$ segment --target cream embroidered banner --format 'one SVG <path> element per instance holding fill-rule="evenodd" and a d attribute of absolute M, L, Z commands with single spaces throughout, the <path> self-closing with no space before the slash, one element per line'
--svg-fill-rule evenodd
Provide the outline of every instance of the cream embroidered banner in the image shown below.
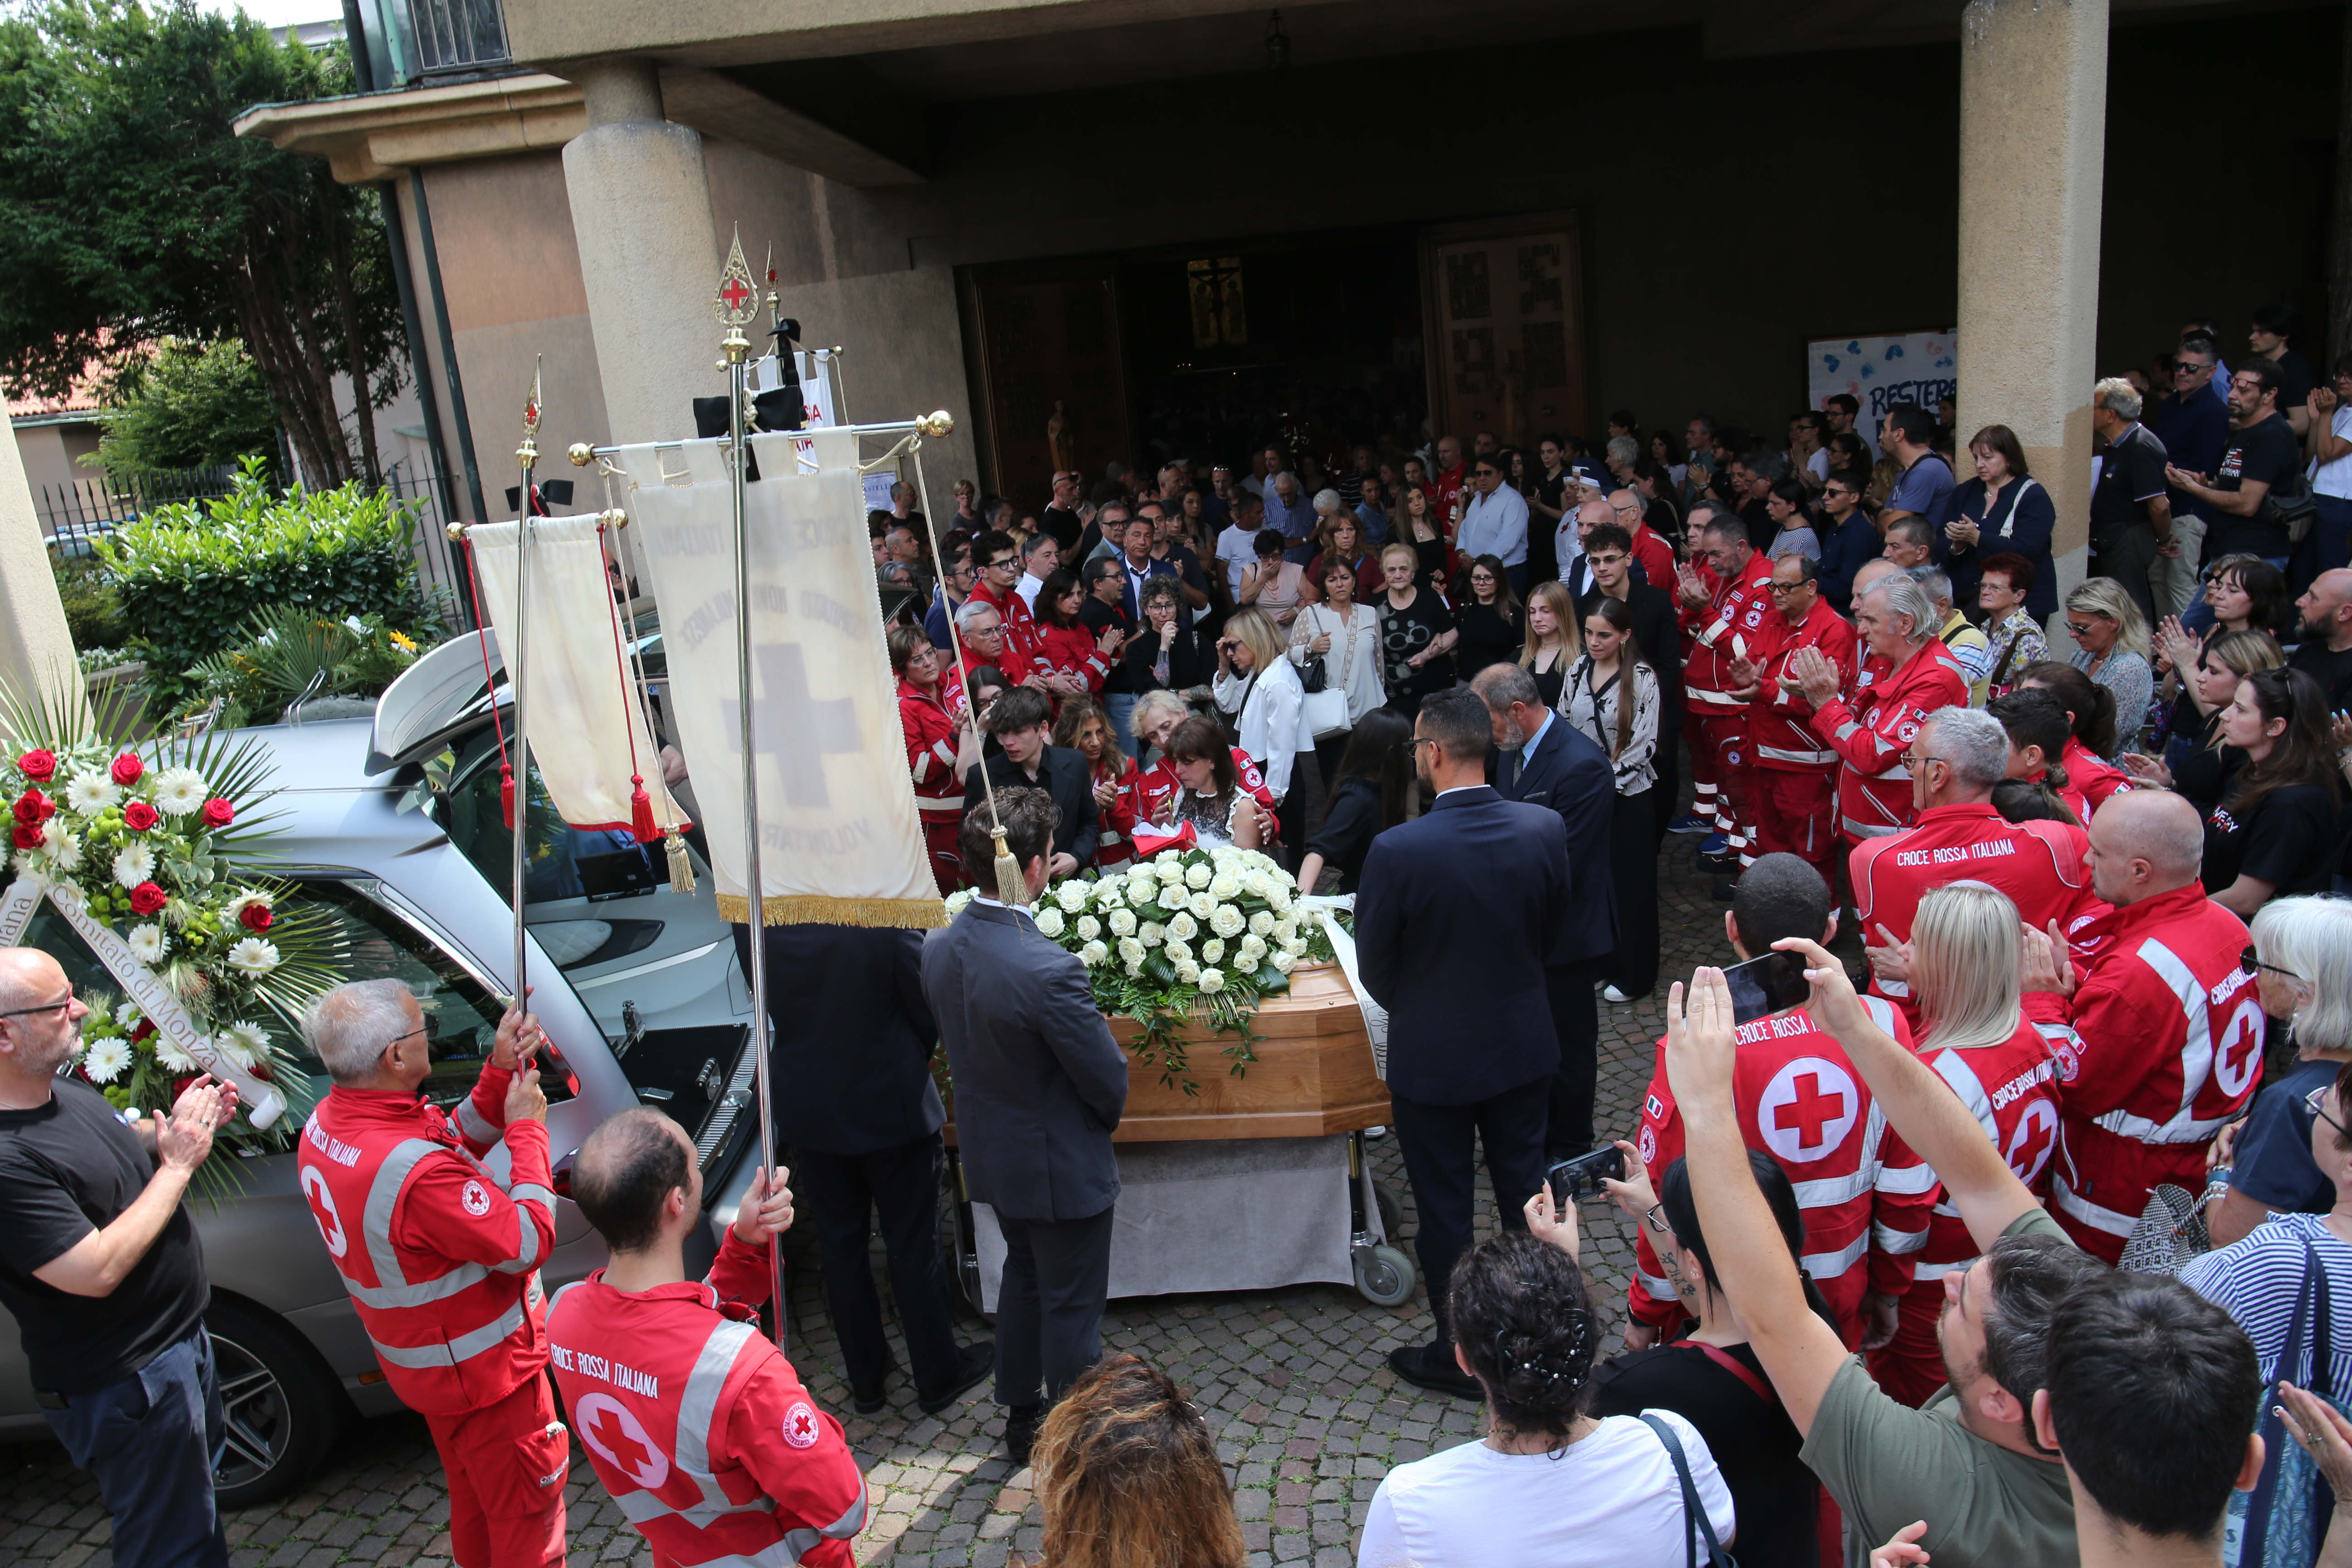
<path fill-rule="evenodd" d="M 598 518 L 592 515 L 533 520 L 524 706 L 531 757 L 560 816 L 575 829 L 628 831 L 632 826 L 633 773 L 643 776 L 657 828 L 679 823 L 685 814 L 667 794 L 642 703 L 633 700 L 625 681 Z M 467 532 L 484 601 L 502 650 L 514 647 L 518 523 L 477 524 Z"/>
<path fill-rule="evenodd" d="M 762 479 L 747 486 L 752 692 L 761 825 L 762 911 L 766 923 L 821 923 L 919 928 L 944 925 L 944 912 L 928 861 L 908 768 L 867 533 L 854 434 L 753 436 L 750 444 Z M 701 811 L 723 918 L 740 921 L 747 912 L 731 499 L 723 441 L 703 440 L 624 447 L 635 543 L 660 610 L 673 714 Z"/>

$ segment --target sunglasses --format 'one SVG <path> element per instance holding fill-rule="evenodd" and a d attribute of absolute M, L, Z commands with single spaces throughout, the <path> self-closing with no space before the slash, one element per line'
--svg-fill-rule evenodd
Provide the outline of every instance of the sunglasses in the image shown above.
<path fill-rule="evenodd" d="M 2262 962 L 2258 957 L 2256 949 L 2250 944 L 2240 955 L 2239 965 L 2242 973 L 2252 976 L 2265 971 L 2298 983 L 2304 983 L 2304 977 L 2289 970 Z"/>
<path fill-rule="evenodd" d="M 2087 623 L 2080 623 L 2070 621 L 2066 623 L 2068 632 L 2072 637 L 2082 637 L 2091 634 L 2095 628 Z"/>

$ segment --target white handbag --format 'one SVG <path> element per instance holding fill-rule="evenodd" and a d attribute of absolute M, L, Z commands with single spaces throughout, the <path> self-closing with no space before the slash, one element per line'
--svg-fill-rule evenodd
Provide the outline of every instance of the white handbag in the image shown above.
<path fill-rule="evenodd" d="M 1346 684 L 1352 659 L 1354 631 L 1352 616 L 1345 628 L 1347 637 L 1336 668 L 1337 679 L 1328 679 L 1323 690 L 1305 694 L 1300 724 L 1318 742 L 1349 731 L 1352 725 Z M 1320 626 L 1319 606 L 1310 606 L 1310 613 L 1316 614 L 1315 626 Z"/>

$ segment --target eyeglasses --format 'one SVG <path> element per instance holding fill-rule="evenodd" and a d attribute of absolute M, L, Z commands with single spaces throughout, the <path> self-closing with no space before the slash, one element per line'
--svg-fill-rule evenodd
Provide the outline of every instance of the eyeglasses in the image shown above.
<path fill-rule="evenodd" d="M 1915 772 L 1923 765 L 1931 763 L 1945 763 L 1948 764 L 1948 759 L 1932 755 L 1922 755 L 1907 751 L 1901 755 L 1899 760 L 1906 769 Z"/>
<path fill-rule="evenodd" d="M 2346 1133 L 2347 1130 L 2343 1122 L 2329 1115 L 2324 1108 L 2324 1100 L 2335 1087 L 2331 1084 L 2324 1084 L 2304 1097 L 2304 1102 L 2315 1117 L 2326 1121 L 2340 1134 Z"/>
<path fill-rule="evenodd" d="M 1810 586 L 1810 584 L 1802 581 L 1786 584 L 1772 580 L 1766 584 L 1769 593 L 1776 596 L 1785 595 L 1802 587 Z"/>
<path fill-rule="evenodd" d="M 2242 973 L 2252 975 L 2266 971 L 2298 983 L 2304 983 L 2304 977 L 2289 970 L 2262 962 L 2258 957 L 2256 948 L 2249 944 L 2240 955 L 2239 964 Z"/>
<path fill-rule="evenodd" d="M 2068 633 L 2072 636 L 2079 638 L 2091 634 L 2095 628 L 2089 624 L 2070 621 L 2066 622 Z"/>
<path fill-rule="evenodd" d="M 1409 740 L 1407 743 L 1408 754 L 1412 753 L 1419 747 L 1424 745 L 1435 745 L 1439 743 L 1436 739 L 1425 737 L 1415 737 Z"/>
<path fill-rule="evenodd" d="M 4 1012 L 0 1012 L 0 1017 L 24 1016 L 59 1012 L 70 1007 L 76 999 L 70 984 L 64 999 L 57 1003 Z"/>

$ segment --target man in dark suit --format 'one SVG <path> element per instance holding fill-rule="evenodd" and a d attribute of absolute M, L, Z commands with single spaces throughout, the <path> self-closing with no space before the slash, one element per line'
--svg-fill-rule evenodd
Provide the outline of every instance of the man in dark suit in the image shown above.
<path fill-rule="evenodd" d="M 997 1309 L 996 1399 L 1007 1406 L 1005 1442 L 1015 1465 L 1024 1464 L 1045 1406 L 1101 1356 L 1099 1325 L 1106 1298 L 1118 1174 L 1110 1138 L 1124 1112 L 1129 1063 L 1095 1005 L 1084 963 L 1037 931 L 1029 911 L 977 896 L 950 927 L 925 938 L 922 986 L 941 1032 L 953 1079 L 960 1147 L 969 1196 L 992 1206 L 1007 1247 Z M 997 792 L 998 813 L 1032 901 L 1045 888 L 1055 821 L 1055 803 L 1036 788 L 1011 787 Z M 967 874 L 983 890 L 997 887 L 988 813 L 965 817 L 961 844 Z"/>
<path fill-rule="evenodd" d="M 987 1373 L 993 1360 L 990 1345 L 956 1346 L 937 1226 L 944 1113 L 929 1066 L 940 1033 L 921 989 L 921 938 L 911 931 L 810 924 L 771 927 L 763 939 L 770 1005 L 774 1126 L 778 1141 L 792 1147 L 793 1185 L 817 1234 L 828 1312 L 839 1339 L 854 1405 L 861 1415 L 881 1412 L 892 1362 L 871 1268 L 869 1215 L 877 1210 L 891 1283 L 919 1406 L 926 1415 L 945 1411 Z M 739 959 L 749 969 L 748 932 L 734 926 Z"/>
<path fill-rule="evenodd" d="M 1647 584 L 1632 555 L 1633 541 L 1627 530 L 1613 522 L 1598 526 L 1591 531 L 1586 561 L 1595 580 L 1591 593 L 1578 599 L 1579 616 L 1589 616 L 1601 596 L 1615 597 L 1626 603 L 1633 617 L 1633 636 L 1643 660 L 1651 665 L 1660 682 L 1659 738 L 1653 758 L 1656 780 L 1652 792 L 1660 841 L 1675 809 L 1679 782 L 1680 745 L 1684 716 L 1684 695 L 1679 624 L 1667 584 Z"/>
<path fill-rule="evenodd" d="M 1391 1352 L 1391 1367 L 1413 1384 L 1476 1399 L 1478 1386 L 1456 1363 L 1444 1299 L 1454 1265 L 1471 1242 L 1476 1145 L 1482 1142 L 1502 1224 L 1523 1227 L 1522 1207 L 1542 1179 L 1548 1089 L 1560 1055 L 1544 972 L 1570 902 L 1565 829 L 1556 810 L 1505 799 L 1483 781 L 1492 723 L 1477 693 L 1460 686 L 1423 700 L 1412 741 L 1420 776 L 1438 792 L 1431 811 L 1377 836 L 1368 854 L 1358 893 L 1356 939 L 1363 984 L 1390 1014 L 1389 1083 L 1392 1121 L 1419 1208 L 1416 1250 L 1436 1321 L 1435 1343 Z"/>
<path fill-rule="evenodd" d="M 982 726 L 1002 749 L 968 771 L 964 806 L 965 821 L 987 819 L 982 769 L 999 795 L 1010 788 L 1031 787 L 1045 791 L 1060 814 L 1052 834 L 1048 875 L 1056 879 L 1072 876 L 1094 859 L 1098 834 L 1098 815 L 1086 760 L 1077 751 L 1049 745 L 1052 719 L 1051 702 L 1042 691 L 1015 686 L 989 708 Z"/>
<path fill-rule="evenodd" d="M 1531 673 L 1517 664 L 1497 664 L 1479 672 L 1472 685 L 1486 706 L 1497 752 L 1496 787 L 1503 798 L 1544 806 L 1557 813 L 1564 826 L 1569 897 L 1566 918 L 1549 932 L 1545 968 L 1549 1001 L 1559 1041 L 1560 1058 L 1549 1092 L 1546 1157 L 1554 1161 L 1587 1152 L 1593 1141 L 1592 1111 L 1597 1073 L 1598 1019 L 1593 990 L 1602 964 L 1617 944 L 1612 830 L 1616 799 L 1612 766 L 1601 747 L 1545 706 Z"/>

